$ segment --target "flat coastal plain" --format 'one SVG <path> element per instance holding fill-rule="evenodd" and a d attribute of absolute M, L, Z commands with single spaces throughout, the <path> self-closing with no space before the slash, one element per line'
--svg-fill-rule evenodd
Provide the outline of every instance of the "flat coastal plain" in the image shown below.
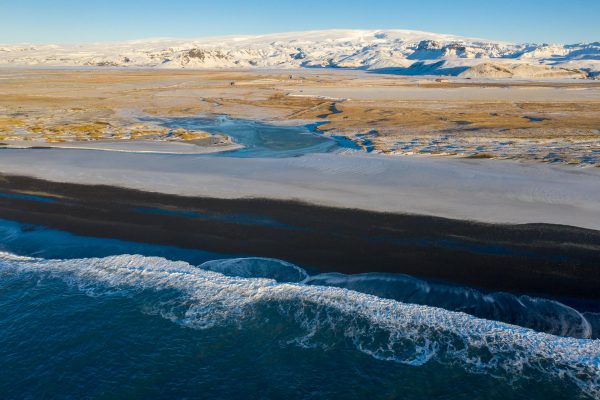
<path fill-rule="evenodd" d="M 260 120 L 275 124 L 293 125 L 315 123 L 317 134 L 348 138 L 364 151 L 398 155 L 439 155 L 478 158 L 516 159 L 589 166 L 600 166 L 600 82 L 587 80 L 477 80 L 395 76 L 356 71 L 322 70 L 201 71 L 197 70 L 76 70 L 0 69 L 0 142 L 5 147 L 29 147 L 42 146 L 107 148 L 112 151 L 120 147 L 145 152 L 159 152 L 149 141 L 171 142 L 162 151 L 177 153 L 195 153 L 232 150 L 237 147 L 227 135 L 188 129 L 168 129 L 152 118 L 228 115 L 233 118 Z"/>

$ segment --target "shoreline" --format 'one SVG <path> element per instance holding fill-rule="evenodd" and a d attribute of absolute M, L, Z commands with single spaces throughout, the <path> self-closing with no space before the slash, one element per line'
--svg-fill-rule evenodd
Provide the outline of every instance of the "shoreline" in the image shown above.
<path fill-rule="evenodd" d="M 182 155 L 191 155 L 210 154 L 233 151 L 243 149 L 245 146 L 235 143 L 224 145 L 205 146 L 190 142 L 176 141 L 136 140 L 96 140 L 92 141 L 70 141 L 57 143 L 24 141 L 12 141 L 4 143 L 0 143 L 0 149 L 54 149 L 87 150 L 126 153 L 140 153 Z"/>
<path fill-rule="evenodd" d="M 88 185 L 52 182 L 23 176 L 0 175 L 0 218 L 62 230 L 81 235 L 103 237 L 213 251 L 221 253 L 277 258 L 323 271 L 348 273 L 383 272 L 403 273 L 418 277 L 480 288 L 489 291 L 502 291 L 571 299 L 572 304 L 600 301 L 600 231 L 552 224 L 490 224 L 428 216 L 378 212 L 363 210 L 322 206 L 297 201 L 256 198 L 223 199 L 194 196 L 181 196 L 101 185 Z"/>
<path fill-rule="evenodd" d="M 244 146 L 236 143 L 232 143 L 227 145 L 211 146 L 204 146 L 193 143 L 185 142 L 174 142 L 150 140 L 96 140 L 98 141 L 79 142 L 75 141 L 58 143 L 14 141 L 5 143 L 0 143 L 0 149 L 34 150 L 39 149 L 91 150 L 113 152 L 117 153 L 158 154 L 187 155 L 214 154 L 244 149 Z"/>

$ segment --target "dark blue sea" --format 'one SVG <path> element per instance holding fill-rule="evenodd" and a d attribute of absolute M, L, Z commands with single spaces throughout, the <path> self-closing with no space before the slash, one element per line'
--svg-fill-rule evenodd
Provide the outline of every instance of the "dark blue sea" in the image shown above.
<path fill-rule="evenodd" d="M 401 275 L 366 274 L 357 276 L 320 273 L 278 260 L 254 258 L 79 236 L 35 226 L 0 220 L 0 398 L 5 399 L 97 399 L 146 398 L 285 399 L 600 399 L 600 346 L 592 314 L 584 315 L 555 301 L 448 286 Z"/>

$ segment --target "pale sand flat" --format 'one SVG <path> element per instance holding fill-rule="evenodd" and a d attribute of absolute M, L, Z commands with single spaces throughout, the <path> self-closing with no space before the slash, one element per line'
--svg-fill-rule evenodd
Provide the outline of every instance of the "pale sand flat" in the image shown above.
<path fill-rule="evenodd" d="M 583 169 L 565 166 L 506 161 L 474 160 L 428 157 L 391 157 L 361 154 L 325 154 L 283 159 L 253 159 L 177 156 L 90 151 L 85 152 L 61 149 L 43 150 L 6 150 L 0 150 L 0 172 L 4 174 L 25 175 L 53 181 L 87 184 L 102 184 L 181 195 L 227 198 L 253 197 L 298 200 L 322 205 L 401 213 L 419 214 L 496 223 L 553 223 L 600 230 L 600 168 Z"/>

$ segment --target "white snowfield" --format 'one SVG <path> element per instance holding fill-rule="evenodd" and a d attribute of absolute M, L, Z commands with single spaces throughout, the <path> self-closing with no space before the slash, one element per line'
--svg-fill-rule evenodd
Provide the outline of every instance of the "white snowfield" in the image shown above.
<path fill-rule="evenodd" d="M 319 31 L 248 36 L 213 37 L 193 40 L 173 39 L 158 39 L 108 43 L 96 43 L 61 45 L 0 45 L 0 66 L 65 66 L 181 68 L 307 68 L 324 67 L 362 69 L 408 75 L 461 75 L 473 77 L 592 78 L 600 76 L 600 42 L 570 45 L 548 44 L 518 44 L 407 30 L 327 30 Z"/>
<path fill-rule="evenodd" d="M 600 230 L 600 168 L 583 169 L 566 166 L 506 161 L 475 160 L 427 157 L 390 157 L 368 154 L 315 154 L 291 158 L 236 158 L 181 155 L 139 154 L 89 150 L 83 151 L 64 149 L 40 150 L 24 150 L 4 149 L 0 155 L 0 173 L 12 175 L 26 175 L 57 182 L 88 184 L 104 184 L 179 195 L 224 198 L 242 198 L 253 197 L 303 201 L 321 205 L 389 212 L 429 215 L 494 223 L 551 223 Z"/>

